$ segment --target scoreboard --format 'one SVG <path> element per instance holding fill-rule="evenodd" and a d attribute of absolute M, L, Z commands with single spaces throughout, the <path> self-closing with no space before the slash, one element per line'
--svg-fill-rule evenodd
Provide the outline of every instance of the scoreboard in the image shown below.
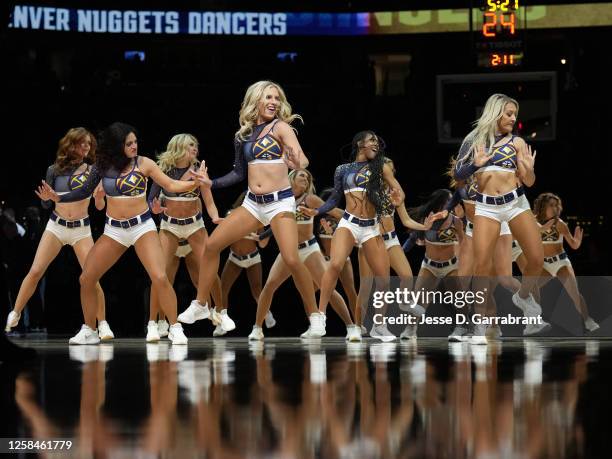
<path fill-rule="evenodd" d="M 524 57 L 523 46 L 523 37 L 525 10 L 520 0 L 481 0 L 482 3 L 476 15 L 475 28 L 476 35 L 475 44 L 477 66 L 492 69 L 499 69 L 511 67 L 517 67 L 521 65 Z"/>

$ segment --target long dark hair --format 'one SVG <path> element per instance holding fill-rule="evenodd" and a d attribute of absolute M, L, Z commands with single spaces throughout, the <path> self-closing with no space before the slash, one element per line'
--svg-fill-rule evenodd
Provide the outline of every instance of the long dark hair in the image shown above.
<path fill-rule="evenodd" d="M 447 189 L 438 189 L 431 193 L 426 199 L 424 203 L 417 207 L 409 210 L 409 215 L 416 221 L 422 223 L 431 212 L 438 212 L 443 210 L 446 204 L 453 194 Z"/>
<path fill-rule="evenodd" d="M 355 161 L 357 155 L 359 151 L 362 142 L 370 136 L 376 137 L 379 143 L 377 155 L 373 159 L 368 161 L 370 172 L 370 176 L 366 188 L 366 196 L 375 208 L 377 214 L 382 214 L 384 206 L 384 199 L 385 189 L 383 178 L 383 168 L 385 161 L 384 151 L 385 147 L 385 142 L 372 131 L 366 130 L 357 133 L 353 138 L 351 145 L 351 161 Z"/>
<path fill-rule="evenodd" d="M 131 159 L 126 156 L 124 152 L 126 138 L 131 133 L 138 134 L 135 128 L 127 124 L 119 122 L 115 122 L 110 125 L 101 132 L 99 138 L 99 143 L 96 158 L 96 163 L 101 172 L 105 172 L 112 168 L 120 172 L 130 163 Z"/>

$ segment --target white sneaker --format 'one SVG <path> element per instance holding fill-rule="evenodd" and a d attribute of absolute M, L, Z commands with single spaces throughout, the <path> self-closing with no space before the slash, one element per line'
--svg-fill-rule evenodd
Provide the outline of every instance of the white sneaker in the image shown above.
<path fill-rule="evenodd" d="M 180 322 L 187 324 L 192 324 L 197 321 L 209 318 L 210 317 L 210 313 L 207 302 L 203 307 L 197 300 L 193 300 L 187 309 L 180 314 L 177 319 Z"/>
<path fill-rule="evenodd" d="M 160 337 L 158 325 L 155 321 L 149 321 L 147 325 L 147 329 L 146 342 L 156 342 L 160 340 Z"/>
<path fill-rule="evenodd" d="M 408 324 L 402 332 L 400 336 L 401 341 L 402 340 L 416 340 L 417 336 L 417 324 Z"/>
<path fill-rule="evenodd" d="M 488 343 L 486 336 L 487 325 L 481 324 L 475 324 L 474 327 L 473 335 L 470 342 L 475 345 L 487 345 Z"/>
<path fill-rule="evenodd" d="M 346 341 L 351 342 L 361 342 L 361 336 L 360 327 L 356 325 L 352 324 L 347 326 L 347 333 L 345 339 Z"/>
<path fill-rule="evenodd" d="M 114 335 L 107 321 L 103 320 L 104 321 L 99 321 L 98 326 L 98 334 L 100 339 L 104 341 L 109 340 L 114 338 Z"/>
<path fill-rule="evenodd" d="M 217 313 L 220 322 L 219 324 L 223 329 L 226 332 L 233 331 L 236 327 L 235 322 L 230 318 L 227 312 L 227 309 L 223 309 L 220 313 Z"/>
<path fill-rule="evenodd" d="M 420 318 L 423 314 L 424 315 L 426 311 L 424 307 L 418 304 L 414 304 L 414 307 L 411 306 L 409 311 L 411 315 L 413 315 Z"/>
<path fill-rule="evenodd" d="M 171 340 L 172 344 L 181 345 L 185 345 L 188 343 L 188 339 L 184 334 L 183 329 L 181 323 L 178 322 L 170 326 L 169 331 L 168 338 Z"/>
<path fill-rule="evenodd" d="M 387 328 L 387 326 L 383 324 L 384 325 L 377 325 L 373 326 L 370 332 L 370 336 L 373 338 L 379 339 L 384 342 L 388 342 L 396 340 L 396 336 L 391 333 Z"/>
<path fill-rule="evenodd" d="M 536 316 L 541 315 L 542 311 L 540 305 L 536 302 L 531 294 L 526 298 L 519 297 L 518 290 L 512 297 L 513 303 L 520 309 L 521 309 L 526 317 L 532 317 Z"/>
<path fill-rule="evenodd" d="M 534 335 L 535 334 L 549 330 L 551 326 L 548 322 L 544 321 L 543 321 L 539 324 L 528 324 L 523 331 L 523 335 L 526 336 Z"/>
<path fill-rule="evenodd" d="M 211 310 L 210 311 L 210 319 L 213 325 L 217 326 L 221 324 L 221 321 L 220 312 L 217 312 L 216 307 Z"/>
<path fill-rule="evenodd" d="M 363 325 L 360 326 L 361 335 L 363 336 L 367 336 L 368 334 L 367 328 Z"/>
<path fill-rule="evenodd" d="M 600 328 L 600 326 L 590 317 L 589 317 L 584 321 L 584 325 L 586 329 L 590 332 L 594 331 Z"/>
<path fill-rule="evenodd" d="M 80 345 L 93 344 L 97 344 L 101 341 L 96 330 L 92 330 L 90 327 L 85 324 L 83 324 L 79 332 L 73 337 L 69 339 L 69 344 Z"/>
<path fill-rule="evenodd" d="M 223 328 L 221 325 L 217 325 L 214 331 L 213 332 L 213 337 L 216 337 L 225 335 L 227 333 Z"/>
<path fill-rule="evenodd" d="M 253 325 L 253 327 L 252 331 L 248 336 L 248 340 L 259 341 L 260 341 L 264 339 L 264 335 L 261 327 L 256 325 Z"/>
<path fill-rule="evenodd" d="M 16 312 L 14 310 L 9 313 L 7 319 L 5 328 L 5 332 L 10 332 L 13 327 L 17 326 L 21 316 L 21 314 Z"/>
<path fill-rule="evenodd" d="M 464 341 L 469 331 L 467 326 L 463 325 L 457 325 L 454 329 L 452 333 L 448 336 L 448 341 L 451 342 L 460 342 Z"/>
<path fill-rule="evenodd" d="M 311 326 L 309 326 L 307 330 L 300 335 L 300 338 L 307 339 L 321 338 L 319 337 L 321 336 L 316 336 L 312 334 L 311 330 Z"/>
<path fill-rule="evenodd" d="M 413 303 L 410 299 L 410 301 L 406 303 L 398 303 L 398 306 L 400 310 L 410 313 L 418 317 L 419 317 L 425 313 L 425 308 L 417 303 Z"/>
<path fill-rule="evenodd" d="M 271 328 L 275 326 L 276 325 L 276 321 L 271 312 L 270 310 L 266 315 L 265 318 L 265 324 L 267 328 Z"/>
<path fill-rule="evenodd" d="M 170 325 L 169 324 L 166 320 L 158 320 L 157 324 L 159 337 L 161 338 L 163 337 L 167 337 L 168 335 Z"/>
<path fill-rule="evenodd" d="M 309 329 L 310 333 L 310 337 L 320 337 L 325 336 L 326 332 L 326 316 L 318 312 L 310 314 L 310 325 Z"/>

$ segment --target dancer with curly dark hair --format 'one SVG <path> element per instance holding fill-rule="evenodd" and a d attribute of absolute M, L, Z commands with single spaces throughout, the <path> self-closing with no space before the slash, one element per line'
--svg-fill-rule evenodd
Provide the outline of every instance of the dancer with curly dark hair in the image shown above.
<path fill-rule="evenodd" d="M 164 188 L 174 193 L 189 192 L 200 186 L 205 178 L 203 165 L 198 171 L 189 170 L 189 177 L 196 179 L 189 181 L 172 179 L 162 172 L 155 162 L 148 158 L 138 156 L 138 145 L 135 128 L 123 123 L 116 122 L 107 127 L 100 135 L 99 149 L 95 164 L 91 169 L 89 176 L 82 186 L 60 196 L 45 181 L 36 193 L 43 199 L 64 202 L 79 201 L 90 195 L 101 181 L 107 198 L 106 224 L 103 235 L 97 240 L 86 259 L 80 279 L 81 287 L 81 299 L 85 322 L 78 334 L 69 340 L 70 344 L 95 344 L 100 341 L 96 333 L 95 317 L 97 306 L 96 286 L 99 280 L 117 261 L 130 246 L 135 246 L 136 253 L 149 275 L 163 311 L 171 323 L 168 337 L 175 344 L 188 344 L 181 325 L 176 319 L 176 295 L 165 272 L 165 262 L 156 227 L 152 220 L 146 197 L 146 178 L 150 177 Z"/>
<path fill-rule="evenodd" d="M 339 275 L 355 243 L 362 245 L 369 265 L 376 279 L 376 287 L 378 291 L 385 291 L 389 283 L 389 260 L 379 228 L 379 217 L 383 212 L 385 187 L 398 191 L 403 201 L 404 195 L 400 185 L 393 175 L 391 167 L 385 163 L 384 142 L 372 131 L 362 131 L 355 135 L 351 144 L 351 162 L 337 166 L 334 177 L 334 192 L 323 205 L 316 209 L 300 208 L 303 213 L 310 216 L 323 215 L 335 208 L 344 194 L 346 201 L 345 211 L 332 239 L 331 256 L 329 264 L 321 281 L 321 291 L 319 305 L 319 311 L 324 315 Z M 391 341 L 396 339 L 383 323 L 375 323 L 371 331 L 370 335 L 383 341 Z"/>

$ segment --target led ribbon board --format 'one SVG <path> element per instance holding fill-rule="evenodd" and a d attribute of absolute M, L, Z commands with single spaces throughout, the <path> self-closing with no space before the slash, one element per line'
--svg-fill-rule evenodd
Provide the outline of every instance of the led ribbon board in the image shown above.
<path fill-rule="evenodd" d="M 300 35 L 363 35 L 470 32 L 470 9 L 451 9 L 380 12 L 330 13 L 242 12 L 204 11 L 176 11 L 79 9 L 22 5 L 15 5 L 8 20 L 8 29 L 101 34 L 213 35 L 295 36 Z M 513 12 L 515 33 L 520 33 L 519 18 L 524 19 L 531 29 L 600 26 L 612 26 L 612 3 L 564 5 L 540 5 L 525 7 L 514 0 L 478 0 L 482 10 L 475 8 L 471 11 L 473 22 L 486 27 L 486 35 L 510 32 Z M 483 13 L 493 13 L 484 19 Z M 485 36 L 488 40 L 495 37 Z"/>

